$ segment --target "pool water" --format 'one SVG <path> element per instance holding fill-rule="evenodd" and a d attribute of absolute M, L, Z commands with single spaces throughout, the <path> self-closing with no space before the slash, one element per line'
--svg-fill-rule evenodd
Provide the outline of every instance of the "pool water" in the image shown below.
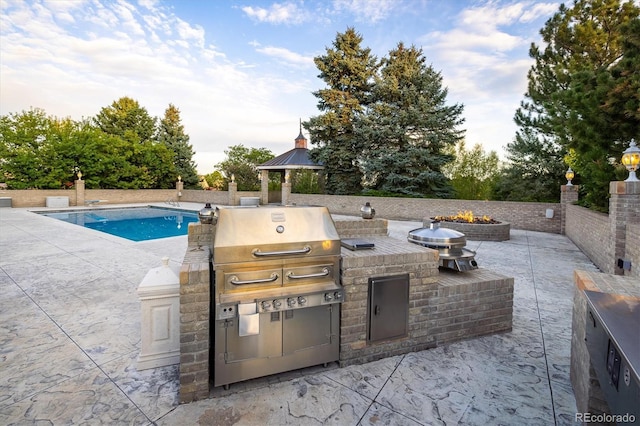
<path fill-rule="evenodd" d="M 140 208 L 106 209 L 44 213 L 40 213 L 46 216 L 127 239 L 135 241 L 143 241 L 178 236 L 187 235 L 189 223 L 198 221 L 197 212 L 151 207 L 144 207 Z"/>

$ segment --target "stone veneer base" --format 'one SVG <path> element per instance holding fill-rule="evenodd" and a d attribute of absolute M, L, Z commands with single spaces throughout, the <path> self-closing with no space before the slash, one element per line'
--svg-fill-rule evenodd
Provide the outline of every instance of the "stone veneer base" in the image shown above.
<path fill-rule="evenodd" d="M 481 241 L 505 241 L 510 239 L 510 223 L 506 222 L 502 222 L 497 224 L 469 223 L 455 222 L 451 222 L 441 221 L 439 227 L 451 229 L 463 233 L 468 240 Z M 425 218 L 423 221 L 423 227 L 429 227 L 432 221 L 432 218 Z"/>

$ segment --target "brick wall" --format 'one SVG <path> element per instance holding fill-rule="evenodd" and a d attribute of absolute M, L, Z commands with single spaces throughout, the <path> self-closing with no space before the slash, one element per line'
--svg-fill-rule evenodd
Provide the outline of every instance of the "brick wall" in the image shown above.
<path fill-rule="evenodd" d="M 172 189 L 160 190 L 134 190 L 136 189 L 124 190 L 88 189 L 84 193 L 84 200 L 105 200 L 100 204 L 123 204 L 142 203 L 163 202 L 169 199 L 176 200 L 176 191 Z M 77 194 L 75 190 L 72 189 L 68 190 L 8 190 L 0 191 L 0 197 L 12 197 L 12 206 L 18 208 L 41 207 L 45 207 L 46 203 L 46 197 L 53 196 L 62 196 L 69 197 L 69 206 L 77 206 Z"/>
<path fill-rule="evenodd" d="M 567 212 L 565 229 L 565 233 L 573 242 L 594 264 L 604 272 L 612 273 L 613 269 L 613 255 L 612 238 L 610 230 L 609 215 L 600 213 L 575 205 L 567 205 Z"/>
<path fill-rule="evenodd" d="M 388 219 L 411 220 L 421 220 L 425 217 L 432 217 L 438 215 L 455 215 L 460 211 L 471 210 L 476 215 L 487 215 L 497 220 L 511 223 L 511 228 L 554 233 L 560 233 L 561 227 L 561 209 L 559 203 L 537 203 L 461 200 L 455 200 L 379 197 L 345 196 L 309 194 L 291 194 L 290 201 L 300 205 L 320 205 L 327 206 L 332 214 L 359 215 L 361 206 L 368 200 L 376 211 L 376 216 Z M 554 217 L 550 219 L 546 218 L 546 209 L 554 209 Z"/>
<path fill-rule="evenodd" d="M 630 260 L 631 262 L 631 270 L 625 270 L 623 275 L 627 276 L 640 277 L 640 223 L 627 223 L 626 233 L 626 246 L 625 259 Z"/>
<path fill-rule="evenodd" d="M 186 403 L 210 397 L 209 396 L 210 303 L 210 260 L 211 256 L 210 243 L 213 239 L 214 226 L 197 223 L 190 223 L 189 228 L 189 243 L 180 272 L 180 386 L 179 397 L 180 403 Z"/>
<path fill-rule="evenodd" d="M 430 304 L 437 294 L 438 263 L 437 252 L 419 246 L 385 237 L 369 237 L 368 240 L 374 242 L 378 251 L 356 251 L 342 250 L 342 282 L 345 292 L 345 298 L 341 308 L 340 345 L 340 365 L 345 366 L 364 363 L 400 354 L 427 349 L 436 346 L 436 336 L 429 331 L 434 325 L 431 312 L 436 308 Z M 367 339 L 368 283 L 370 277 L 378 277 L 408 274 L 409 274 L 409 328 L 407 337 L 388 341 L 376 342 L 369 344 Z"/>
<path fill-rule="evenodd" d="M 437 297 L 430 303 L 438 308 L 432 312 L 435 320 L 435 326 L 429 331 L 436 337 L 438 345 L 458 340 L 500 332 L 511 331 L 513 316 L 513 302 L 514 278 L 501 275 L 485 269 L 480 269 L 465 273 L 458 273 L 445 271 L 441 272 L 438 279 Z"/>

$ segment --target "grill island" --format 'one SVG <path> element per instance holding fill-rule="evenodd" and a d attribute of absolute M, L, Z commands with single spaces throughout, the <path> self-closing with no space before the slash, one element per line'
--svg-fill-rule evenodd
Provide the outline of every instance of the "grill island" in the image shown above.
<path fill-rule="evenodd" d="M 212 311 L 215 315 L 212 325 L 212 358 L 214 387 L 253 378 L 334 361 L 339 359 L 339 305 L 344 297 L 339 277 L 340 265 L 340 240 L 333 221 L 326 207 L 274 207 L 217 208 L 213 256 Z"/>
<path fill-rule="evenodd" d="M 330 217 L 326 208 L 294 206 L 260 206 L 253 207 L 219 208 L 216 213 L 217 224 L 193 223 L 189 226 L 189 243 L 180 274 L 180 402 L 184 403 L 224 394 L 229 383 L 335 361 L 342 367 L 435 347 L 447 342 L 511 330 L 512 321 L 513 279 L 485 269 L 476 269 L 463 273 L 439 268 L 439 251 L 389 236 L 386 219 L 364 219 L 357 217 Z M 340 246 L 349 239 L 366 242 L 364 247 L 359 244 Z"/>

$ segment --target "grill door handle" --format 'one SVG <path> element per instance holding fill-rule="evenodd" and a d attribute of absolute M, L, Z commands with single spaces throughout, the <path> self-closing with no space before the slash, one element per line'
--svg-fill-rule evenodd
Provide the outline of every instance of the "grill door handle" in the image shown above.
<path fill-rule="evenodd" d="M 285 251 L 262 252 L 257 248 L 252 251 L 252 255 L 259 257 L 278 256 L 282 256 L 302 254 L 308 254 L 311 250 L 311 246 L 304 246 L 302 249 Z"/>
<path fill-rule="evenodd" d="M 238 277 L 234 275 L 230 277 L 229 281 L 231 284 L 238 285 L 256 284 L 260 283 L 264 283 L 273 282 L 277 280 L 279 276 L 275 273 L 273 273 L 270 277 L 270 278 L 251 280 L 238 280 Z"/>
<path fill-rule="evenodd" d="M 321 272 L 317 273 L 308 274 L 302 275 L 296 275 L 292 272 L 287 273 L 287 278 L 292 279 L 302 279 L 311 278 L 324 277 L 329 275 L 330 273 L 329 269 L 325 267 L 326 268 L 323 268 Z"/>

